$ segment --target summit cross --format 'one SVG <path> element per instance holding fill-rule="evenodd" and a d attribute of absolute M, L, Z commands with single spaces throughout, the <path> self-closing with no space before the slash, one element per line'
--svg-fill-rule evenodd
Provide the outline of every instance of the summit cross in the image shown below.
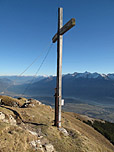
<path fill-rule="evenodd" d="M 53 124 L 59 128 L 61 127 L 61 114 L 62 98 L 62 51 L 63 41 L 63 37 L 62 35 L 72 28 L 74 25 L 75 27 L 75 19 L 73 18 L 70 20 L 63 26 L 63 8 L 58 8 L 58 31 L 54 36 L 52 39 L 52 41 L 54 44 L 57 40 L 57 79 L 55 93 L 55 124 Z"/>

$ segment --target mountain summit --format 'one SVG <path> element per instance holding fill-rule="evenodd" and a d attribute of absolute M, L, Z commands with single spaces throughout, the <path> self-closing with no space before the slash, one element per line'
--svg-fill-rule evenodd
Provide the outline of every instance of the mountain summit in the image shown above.
<path fill-rule="evenodd" d="M 98 79 L 96 78 L 101 79 L 101 78 L 104 79 L 110 79 L 114 80 L 114 74 L 100 74 L 96 72 L 92 73 L 85 71 L 87 72 L 81 73 L 75 72 L 72 74 L 67 74 L 63 76 L 69 76 L 77 78 L 86 78 L 93 79 L 91 78 L 96 79 Z"/>
<path fill-rule="evenodd" d="M 54 109 L 53 109 L 49 106 L 47 106 L 43 104 L 37 100 L 33 99 L 19 98 L 18 99 L 9 97 L 7 96 L 0 96 L 0 105 L 1 103 L 0 110 L 0 151 L 3 152 L 11 151 L 14 152 L 56 152 L 91 152 L 101 152 L 99 151 L 106 152 L 113 152 L 114 148 L 114 146 L 102 135 L 90 126 L 83 121 L 88 121 L 92 123 L 93 124 L 95 120 L 96 119 L 89 118 L 89 117 L 67 112 L 62 112 L 62 128 L 58 129 L 54 126 L 53 127 L 54 121 Z M 100 121 L 104 124 L 106 122 L 102 121 Z"/>

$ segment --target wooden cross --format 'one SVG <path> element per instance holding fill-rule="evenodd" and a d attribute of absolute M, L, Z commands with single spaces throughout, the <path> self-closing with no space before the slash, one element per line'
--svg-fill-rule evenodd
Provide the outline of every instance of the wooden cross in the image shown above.
<path fill-rule="evenodd" d="M 61 126 L 61 109 L 62 93 L 62 49 L 63 41 L 63 37 L 62 35 L 72 28 L 74 25 L 75 27 L 75 19 L 73 18 L 69 21 L 63 26 L 63 8 L 58 8 L 58 31 L 54 36 L 52 39 L 52 41 L 54 44 L 57 40 L 57 80 L 55 92 L 55 127 L 56 125 L 59 129 Z"/>

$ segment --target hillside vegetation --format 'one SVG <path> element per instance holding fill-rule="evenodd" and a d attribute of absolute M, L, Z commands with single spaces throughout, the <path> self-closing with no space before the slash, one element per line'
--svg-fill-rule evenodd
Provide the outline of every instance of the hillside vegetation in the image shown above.
<path fill-rule="evenodd" d="M 0 96 L 1 101 L 0 112 L 0 152 L 8 152 L 6 151 L 13 152 L 48 152 L 103 152 L 113 152 L 114 150 L 114 146 L 102 135 L 93 128 L 87 124 L 84 123 L 80 115 L 73 113 L 66 112 L 62 112 L 62 129 L 57 129 L 54 125 L 53 127 L 54 121 L 54 110 L 49 106 L 47 106 L 38 101 L 33 99 L 29 100 L 22 98 L 17 99 L 5 96 Z"/>
<path fill-rule="evenodd" d="M 91 121 L 90 121 L 85 122 L 94 128 L 103 135 L 109 140 L 110 140 L 110 141 L 114 146 L 114 123 L 110 123 L 106 121 L 104 122 L 106 123 L 98 121 L 94 121 L 92 124 Z"/>

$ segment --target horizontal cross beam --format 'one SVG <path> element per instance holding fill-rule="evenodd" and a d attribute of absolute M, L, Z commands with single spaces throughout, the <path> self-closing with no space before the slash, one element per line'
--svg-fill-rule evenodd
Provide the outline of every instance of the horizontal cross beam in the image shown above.
<path fill-rule="evenodd" d="M 69 30 L 74 26 L 75 26 L 75 18 L 73 18 L 65 24 L 60 30 L 60 33 L 59 34 L 62 35 Z M 57 40 L 58 36 L 58 33 L 56 33 L 52 39 L 52 41 L 54 44 Z"/>

